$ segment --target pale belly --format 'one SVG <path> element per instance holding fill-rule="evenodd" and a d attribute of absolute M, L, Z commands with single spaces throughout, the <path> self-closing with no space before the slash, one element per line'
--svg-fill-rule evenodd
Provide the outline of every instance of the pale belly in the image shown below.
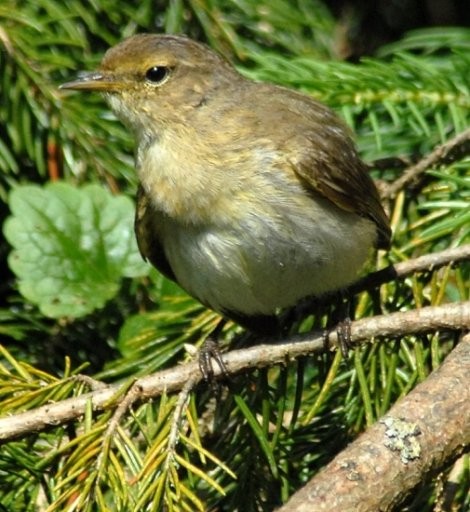
<path fill-rule="evenodd" d="M 320 296 L 326 292 L 341 289 L 355 280 L 359 271 L 368 258 L 375 240 L 375 226 L 371 221 L 331 206 L 326 202 L 317 203 L 312 200 L 308 208 L 293 212 L 291 207 L 277 208 L 276 214 L 268 222 L 265 215 L 261 216 L 251 213 L 230 226 L 182 227 L 168 219 L 161 234 L 166 255 L 180 285 L 190 294 L 206 305 L 219 312 L 230 311 L 246 315 L 271 314 L 279 309 L 295 305 L 299 300 L 307 296 Z"/>

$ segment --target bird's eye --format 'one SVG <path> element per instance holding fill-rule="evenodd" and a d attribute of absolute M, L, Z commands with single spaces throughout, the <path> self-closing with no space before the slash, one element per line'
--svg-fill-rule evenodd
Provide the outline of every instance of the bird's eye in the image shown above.
<path fill-rule="evenodd" d="M 157 84 L 161 83 L 168 77 L 169 73 L 169 68 L 162 66 L 156 66 L 149 68 L 146 72 L 145 76 L 147 80 L 153 83 Z"/>

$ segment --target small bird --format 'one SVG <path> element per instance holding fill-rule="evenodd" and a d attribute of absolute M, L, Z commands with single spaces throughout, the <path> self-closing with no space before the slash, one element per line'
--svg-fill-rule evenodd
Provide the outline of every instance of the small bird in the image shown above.
<path fill-rule="evenodd" d="M 343 289 L 353 282 L 374 248 L 388 249 L 392 233 L 376 188 L 356 150 L 348 129 L 330 109 L 306 95 L 286 88 L 245 78 L 230 63 L 203 44 L 182 36 L 170 35 L 138 34 L 107 50 L 98 71 L 82 74 L 75 80 L 60 86 L 65 89 L 102 92 L 114 112 L 132 130 L 136 140 L 136 169 L 140 184 L 137 197 L 135 230 L 141 255 L 203 304 L 255 332 L 272 333 L 278 328 L 275 314 L 307 297 L 321 297 L 327 293 Z"/>

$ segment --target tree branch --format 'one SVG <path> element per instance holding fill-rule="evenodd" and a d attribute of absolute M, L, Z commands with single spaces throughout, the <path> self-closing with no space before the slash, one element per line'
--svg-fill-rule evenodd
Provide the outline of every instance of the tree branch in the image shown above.
<path fill-rule="evenodd" d="M 384 188 L 382 192 L 382 197 L 387 198 L 392 198 L 396 196 L 398 192 L 405 188 L 412 188 L 416 187 L 423 174 L 430 168 L 434 167 L 440 164 L 446 164 L 470 154 L 470 129 L 467 129 L 450 140 L 438 146 L 431 152 L 414 165 L 405 170 L 401 176 L 392 183 Z"/>
<path fill-rule="evenodd" d="M 466 334 L 439 369 L 394 405 L 388 413 L 348 447 L 292 497 L 278 512 L 300 512 L 340 510 L 344 512 L 363 512 L 390 511 L 403 501 L 407 494 L 429 475 L 445 467 L 470 446 L 470 334 Z"/>
<path fill-rule="evenodd" d="M 401 312 L 357 320 L 351 324 L 351 341 L 356 344 L 374 338 L 391 337 L 435 331 L 439 329 L 461 330 L 470 328 L 470 301 Z M 0 441 L 3 442 L 54 427 L 76 419 L 83 415 L 87 404 L 91 403 L 94 411 L 116 408 L 123 399 L 120 385 L 111 385 L 85 394 L 56 403 L 46 405 L 39 408 L 0 419 Z M 325 350 L 323 332 L 316 331 L 305 335 L 297 335 L 286 342 L 258 345 L 250 348 L 229 352 L 223 356 L 228 374 L 234 374 L 277 364 L 284 364 L 289 360 Z M 202 380 L 198 362 L 191 362 L 138 379 L 135 384 L 141 391 L 141 399 L 147 399 L 160 395 L 165 392 L 169 393 L 181 390 L 187 381 L 194 379 L 195 385 Z M 330 346 L 337 346 L 337 336 L 334 332 L 329 336 Z M 214 370 L 215 377 L 221 377 L 221 370 L 216 364 Z"/>

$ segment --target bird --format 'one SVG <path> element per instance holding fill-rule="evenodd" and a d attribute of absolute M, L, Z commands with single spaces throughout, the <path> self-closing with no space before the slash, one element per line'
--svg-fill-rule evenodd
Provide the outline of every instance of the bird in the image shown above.
<path fill-rule="evenodd" d="M 293 307 L 308 296 L 320 299 L 327 294 L 344 289 L 354 282 L 375 249 L 390 248 L 391 228 L 376 187 L 359 155 L 349 128 L 331 109 L 307 94 L 277 85 L 253 80 L 244 76 L 227 60 L 204 44 L 181 35 L 137 34 L 124 40 L 106 51 L 98 70 L 79 74 L 77 78 L 60 86 L 64 89 L 102 92 L 111 109 L 133 134 L 136 144 L 135 165 L 139 183 L 136 202 L 135 231 L 141 256 L 204 305 L 255 333 L 272 333 L 279 329 L 279 312 Z"/>

